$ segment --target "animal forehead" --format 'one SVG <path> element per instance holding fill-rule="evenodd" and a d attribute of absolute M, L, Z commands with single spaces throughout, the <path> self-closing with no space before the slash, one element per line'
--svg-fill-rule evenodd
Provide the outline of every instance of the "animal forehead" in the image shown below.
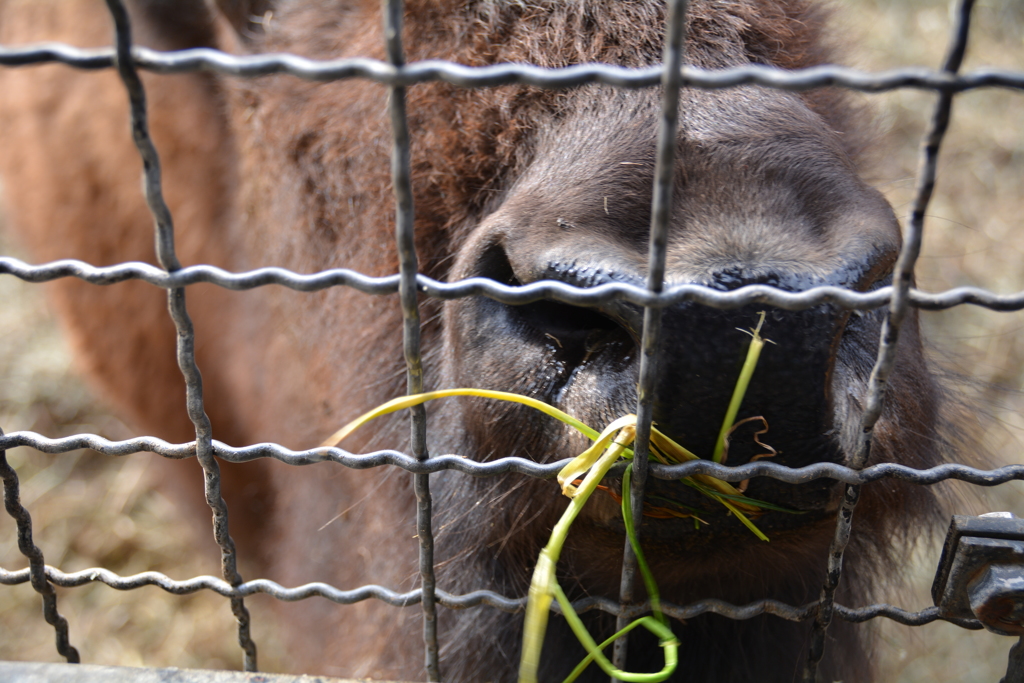
<path fill-rule="evenodd" d="M 557 66 L 597 60 L 629 66 L 644 66 L 661 61 L 666 7 L 664 0 L 633 0 L 618 2 L 590 0 L 406 0 L 405 37 L 408 59 L 451 58 L 478 64 L 506 61 L 527 61 L 543 66 Z M 809 0 L 730 0 L 689 0 L 687 12 L 690 33 L 686 46 L 688 62 L 705 67 L 720 67 L 754 61 L 793 69 L 829 60 L 820 44 L 824 14 Z M 380 43 L 380 3 L 374 0 L 283 0 L 274 3 L 258 24 L 271 49 L 285 48 L 318 57 L 353 55 L 353 43 L 365 45 L 367 36 Z"/>

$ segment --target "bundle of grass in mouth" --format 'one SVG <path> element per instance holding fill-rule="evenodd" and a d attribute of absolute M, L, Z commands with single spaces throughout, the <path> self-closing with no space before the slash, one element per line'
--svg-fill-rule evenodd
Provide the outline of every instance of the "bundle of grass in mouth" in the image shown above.
<path fill-rule="evenodd" d="M 571 502 L 553 529 L 547 545 L 542 549 L 533 574 L 527 603 L 519 677 L 519 683 L 536 683 L 542 647 L 552 602 L 557 601 L 566 620 L 588 654 L 564 681 L 571 683 L 594 661 L 611 677 L 627 682 L 652 683 L 665 680 L 676 668 L 678 643 L 660 607 L 659 592 L 639 543 L 629 495 L 633 455 L 632 445 L 636 434 L 636 415 L 626 415 L 616 420 L 599 432 L 568 414 L 542 401 L 515 393 L 469 388 L 441 390 L 394 399 L 361 416 L 332 435 L 323 445 L 336 446 L 358 428 L 378 417 L 436 399 L 460 396 L 478 397 L 527 405 L 578 430 L 594 443 L 565 466 L 556 476 L 562 492 Z M 607 489 L 621 504 L 624 525 L 648 593 L 653 615 L 639 618 L 600 644 L 594 641 L 559 585 L 556 576 L 556 565 L 572 524 L 593 492 L 599 488 Z M 602 652 L 618 638 L 641 625 L 659 637 L 664 651 L 665 666 L 659 672 L 642 674 L 626 672 L 615 668 Z M 722 480 L 706 475 L 683 477 L 681 482 L 722 505 L 762 541 L 770 540 L 751 520 L 767 510 L 793 512 L 775 505 L 746 497 L 741 490 Z M 729 434 L 738 426 L 757 417 L 735 422 L 737 414 L 766 340 L 759 335 L 766 315 L 762 312 L 756 327 L 749 331 L 751 339 L 746 358 L 732 395 L 712 456 L 713 462 L 723 462 L 727 450 Z M 651 456 L 664 464 L 679 464 L 700 458 L 652 426 L 649 449 Z M 693 517 L 695 524 L 701 523 L 696 511 L 672 500 L 662 500 L 671 507 L 653 506 L 643 514 L 655 517 Z M 598 484 L 620 458 L 631 463 L 623 472 L 621 495 Z"/>

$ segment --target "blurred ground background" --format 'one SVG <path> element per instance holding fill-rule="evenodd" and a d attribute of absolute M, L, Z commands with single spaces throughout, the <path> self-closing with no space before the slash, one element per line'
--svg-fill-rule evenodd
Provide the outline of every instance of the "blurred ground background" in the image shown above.
<path fill-rule="evenodd" d="M 35 535 L 49 563 L 68 571 L 100 566 L 125 575 L 147 570 L 161 571 L 176 579 L 220 572 L 216 553 L 198 550 L 173 504 L 150 485 L 147 454 L 114 460 L 88 451 L 50 457 L 21 447 L 7 454 L 22 479 L 23 502 L 33 514 Z M 956 102 L 952 127 L 943 147 L 937 193 L 929 212 L 924 251 L 918 270 L 918 285 L 929 292 L 962 285 L 977 285 L 1002 293 L 1024 290 L 1024 94 L 985 90 L 961 95 Z M 60 610 L 70 620 L 72 640 L 88 663 L 239 669 L 241 658 L 227 601 L 208 593 L 178 598 L 153 587 L 121 593 L 99 584 L 60 592 Z M 73 373 L 70 358 L 40 288 L 0 276 L 0 425 L 6 431 L 29 429 L 53 437 L 88 431 L 116 439 L 130 436 L 129 430 L 98 406 Z M 973 306 L 923 315 L 938 363 L 967 379 L 969 399 L 990 417 L 984 446 L 996 464 L 1019 461 L 1024 435 L 1024 313 L 997 314 Z M 948 4 L 934 0 L 849 0 L 839 3 L 838 35 L 850 46 L 849 64 L 869 70 L 940 64 L 949 29 Z M 1011 640 L 939 623 L 913 629 L 878 620 L 883 640 L 877 654 L 887 681 L 998 681 L 1003 672 Z M 929 118 L 934 96 L 914 90 L 865 97 L 877 114 L 881 153 L 871 180 L 904 216 L 912 198 L 920 138 Z M 1016 0 L 979 0 L 965 69 L 991 65 L 1024 71 L 1024 4 Z M 57 661 L 52 629 L 42 620 L 39 599 L 28 585 L 0 588 L 0 659 Z M 924 543 L 908 561 L 909 587 L 894 590 L 891 601 L 913 610 L 930 605 L 928 591 L 938 556 L 937 541 Z M 1024 516 L 1022 488 L 1014 483 L 975 497 L 967 493 L 957 513 L 1009 509 Z M 16 548 L 14 522 L 0 514 L 0 566 L 13 570 L 26 566 Z M 262 666 L 272 671 L 279 655 L 274 640 L 261 636 L 261 616 L 269 617 L 265 603 L 251 600 Z M 0 252 L 19 256 L 19 251 L 0 236 Z"/>

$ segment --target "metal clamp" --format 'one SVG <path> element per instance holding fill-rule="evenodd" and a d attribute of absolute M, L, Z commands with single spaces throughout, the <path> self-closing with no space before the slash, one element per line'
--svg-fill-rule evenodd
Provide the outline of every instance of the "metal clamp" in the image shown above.
<path fill-rule="evenodd" d="M 954 516 L 946 538 L 932 590 L 933 599 L 943 618 L 977 618 L 987 630 L 1000 635 L 1024 637 L 1024 520 L 1008 512 L 996 512 L 977 517 Z M 1024 639 L 1011 649 L 1007 674 L 1001 683 L 1024 683 Z"/>

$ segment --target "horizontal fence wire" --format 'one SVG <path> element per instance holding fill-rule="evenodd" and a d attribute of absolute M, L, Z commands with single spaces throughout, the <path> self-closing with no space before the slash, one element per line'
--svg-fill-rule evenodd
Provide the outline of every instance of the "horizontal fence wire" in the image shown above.
<path fill-rule="evenodd" d="M 473 67 L 437 60 L 427 60 L 399 66 L 367 58 L 316 60 L 285 54 L 236 56 L 205 47 L 165 53 L 135 46 L 132 53 L 137 67 L 154 73 L 173 74 L 203 71 L 248 78 L 277 74 L 287 74 L 311 81 L 331 81 L 360 78 L 391 86 L 405 86 L 434 81 L 442 81 L 456 86 L 476 88 L 515 84 L 552 88 L 568 88 L 594 83 L 634 89 L 656 86 L 661 82 L 662 67 L 629 68 L 605 64 L 585 64 L 559 68 L 547 68 L 521 64 L 503 64 Z M 716 90 L 751 84 L 779 89 L 799 91 L 831 86 L 872 93 L 904 88 L 956 92 L 992 87 L 1024 90 L 1024 73 L 1006 69 L 986 68 L 955 75 L 925 68 L 904 68 L 875 73 L 831 65 L 788 71 L 762 65 L 746 65 L 712 71 L 690 66 L 681 68 L 681 86 Z M 49 63 L 60 63 L 87 71 L 113 67 L 114 53 L 111 49 L 82 49 L 60 44 L 40 44 L 26 47 L 0 47 L 0 66 L 18 67 Z"/>
<path fill-rule="evenodd" d="M 804 484 L 820 479 L 829 479 L 848 484 L 864 484 L 887 479 L 895 479 L 921 485 L 933 485 L 949 480 L 963 481 L 978 486 L 993 486 L 1024 479 L 1024 465 L 1015 464 L 987 470 L 956 463 L 949 463 L 925 469 L 918 469 L 894 463 L 880 463 L 858 470 L 839 464 L 822 462 L 797 468 L 763 460 L 732 466 L 705 460 L 697 460 L 677 465 L 650 464 L 650 475 L 658 479 L 674 480 L 697 475 L 707 475 L 726 481 L 741 481 L 755 477 L 765 477 L 791 484 Z M 507 457 L 485 462 L 478 462 L 457 454 L 435 455 L 424 461 L 395 450 L 383 450 L 365 454 L 353 454 L 336 447 L 294 451 L 273 442 L 243 447 L 233 447 L 214 440 L 212 453 L 225 462 L 244 463 L 268 457 L 289 465 L 302 466 L 332 461 L 350 469 L 363 470 L 386 466 L 394 466 L 415 474 L 427 474 L 450 470 L 477 477 L 516 474 L 552 480 L 570 460 L 542 463 L 518 457 Z M 85 448 L 107 455 L 119 457 L 148 451 L 169 459 L 184 459 L 194 457 L 195 443 L 174 444 L 152 437 L 141 437 L 113 442 L 98 435 L 82 434 L 54 439 L 28 431 L 19 431 L 0 436 L 0 450 L 24 446 L 49 454 L 65 453 Z M 613 479 L 621 476 L 626 464 L 620 463 L 610 469 L 607 477 Z"/>
<path fill-rule="evenodd" d="M 484 296 L 509 305 L 522 305 L 546 299 L 574 305 L 595 307 L 617 301 L 624 301 L 641 306 L 660 308 L 691 302 L 718 309 L 731 309 L 759 303 L 794 312 L 829 303 L 851 310 L 871 310 L 888 306 L 893 288 L 887 285 L 868 292 L 859 292 L 837 286 L 823 285 L 796 292 L 784 290 L 770 285 L 754 284 L 727 291 L 694 284 L 670 286 L 656 294 L 632 283 L 616 282 L 584 288 L 557 281 L 538 281 L 525 285 L 507 285 L 484 278 L 471 278 L 447 284 L 419 273 L 417 277 L 418 291 L 433 298 L 451 300 L 473 296 Z M 78 260 L 66 259 L 33 266 L 13 257 L 0 257 L 0 274 L 9 274 L 27 282 L 40 283 L 71 277 L 93 284 L 109 285 L 136 280 L 169 289 L 206 282 L 230 290 L 243 291 L 265 286 L 276 285 L 307 293 L 344 285 L 372 296 L 398 293 L 400 275 L 374 277 L 339 267 L 304 275 L 278 267 L 266 267 L 236 274 L 211 265 L 194 265 L 169 273 L 149 264 L 134 261 L 100 268 Z M 909 305 L 923 310 L 938 311 L 969 304 L 1000 312 L 1024 311 L 1024 291 L 1002 296 L 978 287 L 957 287 L 936 294 L 910 289 L 908 296 Z"/>
<path fill-rule="evenodd" d="M 316 82 L 363 78 L 392 87 L 391 103 L 397 159 L 394 163 L 399 218 L 396 237 L 411 250 L 413 207 L 403 204 L 409 185 L 404 105 L 393 96 L 409 86 L 437 80 L 469 89 L 512 84 L 568 89 L 593 82 L 630 89 L 659 86 L 668 75 L 680 87 L 716 89 L 756 85 L 797 92 L 830 85 L 870 93 L 909 88 L 939 93 L 937 120 L 957 93 L 990 87 L 1024 91 L 1024 73 L 1000 68 L 957 73 L 972 3 L 961 2 L 950 56 L 944 69 L 906 68 L 872 74 L 833 65 L 790 71 L 755 64 L 712 71 L 688 66 L 629 69 L 605 64 L 587 64 L 555 69 L 517 64 L 470 67 L 440 60 L 404 64 L 399 40 L 389 47 L 389 62 L 367 59 L 315 60 L 284 54 L 237 56 L 209 49 L 162 52 L 133 46 L 120 0 L 108 0 L 117 28 L 117 48 L 82 49 L 60 44 L 0 48 L 0 66 L 17 67 L 54 63 L 87 70 L 118 68 L 131 99 L 133 130 L 145 167 L 146 195 L 155 218 L 161 268 L 137 262 L 99 268 L 73 259 L 35 265 L 0 256 L 0 272 L 34 283 L 72 277 L 101 286 L 136 280 L 166 289 L 180 337 L 179 357 L 189 391 L 189 413 L 196 425 L 197 440 L 177 445 L 148 436 L 116 442 L 85 433 L 54 440 L 29 431 L 0 435 L 0 451 L 22 445 L 51 454 L 87 448 L 115 457 L 147 451 L 168 458 L 200 457 L 206 472 L 207 497 L 214 512 L 224 578 L 204 576 L 177 582 L 155 571 L 124 577 L 99 567 L 68 574 L 44 564 L 41 553 L 26 552 L 31 567 L 15 571 L 0 570 L 0 585 L 31 582 L 45 597 L 52 586 L 73 587 L 99 582 L 121 591 L 151 585 L 178 595 L 207 589 L 232 600 L 247 669 L 255 670 L 256 660 L 243 599 L 260 592 L 287 602 L 318 597 L 343 605 L 373 598 L 398 607 L 423 603 L 429 678 L 437 680 L 437 639 L 431 628 L 433 602 L 455 610 L 485 605 L 507 612 L 523 611 L 526 600 L 480 590 L 457 596 L 433 588 L 427 475 L 448 470 L 480 477 L 511 474 L 552 479 L 567 461 L 540 463 L 516 457 L 478 463 L 458 455 L 426 455 L 421 419 L 413 428 L 413 455 L 387 450 L 358 456 L 336 447 L 294 451 L 276 443 L 234 448 L 213 439 L 203 408 L 201 383 L 192 350 L 195 343 L 184 302 L 184 287 L 204 282 L 235 291 L 274 285 L 305 292 L 346 286 L 370 295 L 403 294 L 410 392 L 420 386 L 415 377 L 419 360 L 417 293 L 444 300 L 481 295 L 514 306 L 546 299 L 581 306 L 600 306 L 624 301 L 650 312 L 686 301 L 722 309 L 761 304 L 795 311 L 825 304 L 851 310 L 885 309 L 896 330 L 908 307 L 939 311 L 969 303 L 996 311 L 1024 311 L 1024 292 L 1001 294 L 968 286 L 931 294 L 911 288 L 909 279 L 944 125 L 934 125 L 919 179 L 918 194 L 895 285 L 862 292 L 834 286 L 816 286 L 796 293 L 766 285 L 749 285 L 729 292 L 697 285 L 679 285 L 652 274 L 648 282 L 611 281 L 584 288 L 552 281 L 512 287 L 479 277 L 447 284 L 416 273 L 414 251 L 396 276 L 371 277 L 343 268 L 302 275 L 276 266 L 236 274 L 204 264 L 182 268 L 174 255 L 172 223 L 161 196 L 158 158 L 145 125 L 145 102 L 136 69 L 163 74 L 206 72 L 249 78 L 281 73 Z M 394 465 L 415 475 L 417 492 L 426 496 L 419 521 L 424 589 L 401 593 L 373 584 L 346 591 L 320 582 L 289 588 L 265 579 L 243 581 L 237 571 L 214 456 L 231 463 L 270 458 L 296 466 L 330 461 L 355 470 Z M 1024 478 L 1024 464 L 984 470 L 953 463 L 922 470 L 890 463 L 858 468 L 824 462 L 796 469 L 763 460 L 732 467 L 701 460 L 673 466 L 649 463 L 649 476 L 669 480 L 703 473 L 729 482 L 765 476 L 796 485 L 827 477 L 850 488 L 889 478 L 927 486 L 952 479 L 986 487 Z M 662 603 L 663 612 L 681 620 L 712 612 L 736 620 L 769 614 L 792 621 L 817 620 L 816 640 L 821 644 L 831 615 L 855 623 L 883 617 L 912 626 L 942 620 L 934 606 L 914 613 L 885 603 L 854 608 L 832 603 L 827 587 L 821 601 L 798 607 L 766 599 L 739 606 L 707 599 L 683 606 Z M 598 610 L 629 620 L 650 610 L 649 604 L 628 604 L 626 590 L 622 601 L 592 597 L 573 603 L 578 612 Z M 31 539 L 31 520 L 15 510 L 17 479 L 3 461 L 8 510 Z M 77 659 L 59 615 L 52 600 L 47 603 L 47 621 L 56 626 L 60 653 Z M 883 395 L 887 345 L 883 345 L 868 402 L 878 406 Z M 840 516 L 833 555 L 842 553 L 850 521 Z M 967 629 L 982 628 L 976 620 L 944 619 Z M 814 677 L 815 646 L 806 678 Z M 620 477 L 625 465 L 620 463 L 608 476 Z"/>
<path fill-rule="evenodd" d="M 73 588 L 99 582 L 117 590 L 130 590 L 152 585 L 174 595 L 186 595 L 208 590 L 227 598 L 242 598 L 263 593 L 287 603 L 318 597 L 346 606 L 372 598 L 396 607 L 409 607 L 420 603 L 422 592 L 418 589 L 401 593 L 376 585 L 366 585 L 346 591 L 322 582 L 313 582 L 289 589 L 268 579 L 258 579 L 234 585 L 212 576 L 201 576 L 178 582 L 159 572 L 151 571 L 128 576 L 120 576 L 106 569 L 97 568 L 68 573 L 45 565 L 45 576 L 51 584 L 64 588 Z M 775 600 L 763 599 L 739 606 L 715 599 L 705 599 L 683 606 L 661 601 L 661 610 L 674 618 L 684 620 L 711 613 L 737 620 L 744 620 L 767 614 L 791 621 L 801 621 L 813 618 L 815 603 L 797 608 Z M 886 618 L 905 625 L 917 626 L 939 621 L 947 621 L 972 630 L 983 628 L 977 620 L 941 617 L 936 606 L 913 612 L 883 603 L 857 608 L 835 605 L 836 615 L 852 623 L 860 623 L 877 618 Z M 467 609 L 485 605 L 507 613 L 525 612 L 527 598 L 509 598 L 489 590 L 478 590 L 460 596 L 436 589 L 437 603 L 449 609 Z M 606 598 L 591 596 L 571 603 L 576 612 L 599 611 L 632 619 L 651 611 L 650 602 L 644 602 L 623 607 L 619 602 Z M 0 570 L 0 585 L 18 585 L 30 581 L 30 568 L 16 571 Z M 555 602 L 551 608 L 560 613 L 560 609 Z"/>

